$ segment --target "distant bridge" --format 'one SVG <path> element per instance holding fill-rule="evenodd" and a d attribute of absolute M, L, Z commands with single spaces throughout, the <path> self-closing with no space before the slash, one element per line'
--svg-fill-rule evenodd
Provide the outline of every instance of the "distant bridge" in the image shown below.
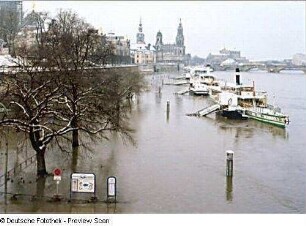
<path fill-rule="evenodd" d="M 270 73 L 280 73 L 280 71 L 285 70 L 298 70 L 303 71 L 306 75 L 306 66 L 300 66 L 281 64 L 273 64 L 255 63 L 241 63 L 237 65 L 232 65 L 224 66 L 219 69 L 224 70 L 233 70 L 237 67 L 242 71 L 246 72 L 249 71 L 253 69 L 264 70 Z"/>
<path fill-rule="evenodd" d="M 306 75 L 306 66 L 297 66 L 281 65 L 267 65 L 267 71 L 271 73 L 280 73 L 280 71 L 285 70 L 298 70 L 303 71 Z"/>

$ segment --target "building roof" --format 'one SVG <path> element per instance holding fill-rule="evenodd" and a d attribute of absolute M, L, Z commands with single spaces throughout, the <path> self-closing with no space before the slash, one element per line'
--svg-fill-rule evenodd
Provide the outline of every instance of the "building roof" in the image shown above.
<path fill-rule="evenodd" d="M 222 62 L 221 65 L 221 66 L 224 65 L 234 65 L 238 63 L 233 59 L 229 58 L 228 59 Z"/>
<path fill-rule="evenodd" d="M 16 66 L 16 63 L 13 62 L 14 58 L 13 58 L 9 55 L 0 55 L 0 67 L 4 67 L 2 66 L 7 67 L 12 66 Z"/>
<path fill-rule="evenodd" d="M 154 47 L 151 45 L 150 46 L 149 50 L 148 47 L 147 49 L 148 45 L 141 43 L 132 43 L 130 49 L 133 50 L 144 50 L 151 51 L 155 51 Z"/>

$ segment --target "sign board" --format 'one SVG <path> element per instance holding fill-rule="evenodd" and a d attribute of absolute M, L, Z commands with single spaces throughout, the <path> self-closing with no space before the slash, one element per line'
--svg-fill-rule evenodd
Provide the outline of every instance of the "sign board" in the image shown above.
<path fill-rule="evenodd" d="M 54 180 L 56 181 L 60 181 L 61 180 L 61 176 L 58 176 L 54 175 Z"/>
<path fill-rule="evenodd" d="M 95 174 L 91 173 L 72 173 L 71 178 L 71 192 L 92 193 L 95 193 Z"/>
<path fill-rule="evenodd" d="M 60 181 L 61 180 L 62 170 L 59 168 L 55 168 L 53 171 L 54 178 L 52 178 L 56 181 Z"/>
<path fill-rule="evenodd" d="M 114 177 L 108 177 L 107 180 L 107 196 L 109 197 L 116 196 L 116 178 Z"/>
<path fill-rule="evenodd" d="M 62 170 L 60 168 L 56 168 L 53 170 L 53 174 L 56 176 L 60 176 L 62 174 Z"/>

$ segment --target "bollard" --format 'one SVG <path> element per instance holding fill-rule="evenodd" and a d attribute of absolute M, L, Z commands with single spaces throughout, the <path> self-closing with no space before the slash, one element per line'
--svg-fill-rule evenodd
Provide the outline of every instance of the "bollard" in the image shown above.
<path fill-rule="evenodd" d="M 232 177 L 233 175 L 233 158 L 234 152 L 231 150 L 227 150 L 226 153 L 226 176 L 228 177 Z"/>
<path fill-rule="evenodd" d="M 167 110 L 166 114 L 167 122 L 169 122 L 169 117 L 170 113 L 169 115 L 170 111 L 170 101 L 167 101 Z"/>

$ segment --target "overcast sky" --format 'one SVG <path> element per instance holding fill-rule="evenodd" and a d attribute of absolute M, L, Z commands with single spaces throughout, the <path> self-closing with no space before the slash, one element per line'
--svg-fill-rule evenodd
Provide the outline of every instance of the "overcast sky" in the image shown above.
<path fill-rule="evenodd" d="M 305 13 L 306 9 L 305 1 L 244 1 L 214 1 L 185 1 L 171 2 L 159 1 L 90 1 L 35 1 L 35 11 L 48 11 L 53 15 L 60 9 L 71 9 L 97 28 L 102 28 L 103 33 L 114 32 L 118 35 L 127 36 L 134 44 L 140 18 L 142 18 L 143 28 L 146 43 L 155 44 L 156 33 L 160 30 L 163 35 L 163 41 L 167 43 L 174 43 L 180 18 L 182 19 L 185 39 L 186 52 L 206 58 L 209 53 L 216 53 L 223 48 L 240 50 L 242 55 L 252 60 L 283 59 L 290 59 L 296 53 L 305 53 Z M 23 1 L 24 10 L 30 12 L 33 7 L 33 1 Z"/>

